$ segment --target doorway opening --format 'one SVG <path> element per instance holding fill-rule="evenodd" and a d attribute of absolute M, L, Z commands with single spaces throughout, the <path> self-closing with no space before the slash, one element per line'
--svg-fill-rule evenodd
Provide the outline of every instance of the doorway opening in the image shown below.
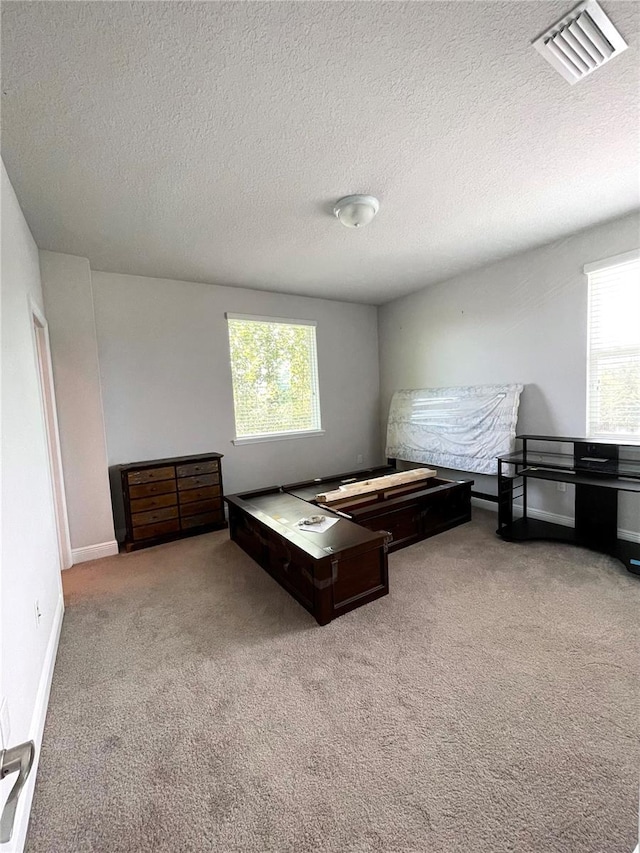
<path fill-rule="evenodd" d="M 50 479 L 53 497 L 58 545 L 61 569 L 69 568 L 72 564 L 72 557 L 60 446 L 49 337 L 46 319 L 37 305 L 30 299 L 32 326 L 38 371 L 40 391 L 47 443 Z"/>

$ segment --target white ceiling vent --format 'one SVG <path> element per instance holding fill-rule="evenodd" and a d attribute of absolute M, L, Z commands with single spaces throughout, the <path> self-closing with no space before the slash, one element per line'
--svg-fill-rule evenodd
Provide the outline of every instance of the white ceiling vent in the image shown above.
<path fill-rule="evenodd" d="M 590 74 L 612 58 L 626 49 L 627 44 L 596 0 L 585 0 L 533 42 L 535 49 L 572 85 Z"/>

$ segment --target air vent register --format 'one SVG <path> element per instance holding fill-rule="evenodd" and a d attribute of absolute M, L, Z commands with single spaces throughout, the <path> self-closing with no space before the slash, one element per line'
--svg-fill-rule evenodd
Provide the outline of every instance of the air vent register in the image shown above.
<path fill-rule="evenodd" d="M 572 85 L 585 78 L 615 56 L 624 51 L 628 46 L 609 18 L 595 0 L 585 0 L 532 43 L 535 49 Z"/>

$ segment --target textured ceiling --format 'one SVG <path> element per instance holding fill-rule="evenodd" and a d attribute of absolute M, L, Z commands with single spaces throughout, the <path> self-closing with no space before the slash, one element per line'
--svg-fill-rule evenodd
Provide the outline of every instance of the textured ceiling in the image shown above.
<path fill-rule="evenodd" d="M 640 3 L 603 0 L 603 5 L 629 43 L 630 49 L 572 88 L 529 46 L 532 40 L 573 6 L 573 2 L 542 2 L 6 2 L 2 4 L 2 155 L 37 243 L 42 248 L 89 257 L 93 269 L 250 287 L 378 304 L 465 270 L 639 207 L 638 42 Z M 343 194 L 369 192 L 381 198 L 381 213 L 365 230 L 344 229 L 331 214 L 332 203 Z"/>

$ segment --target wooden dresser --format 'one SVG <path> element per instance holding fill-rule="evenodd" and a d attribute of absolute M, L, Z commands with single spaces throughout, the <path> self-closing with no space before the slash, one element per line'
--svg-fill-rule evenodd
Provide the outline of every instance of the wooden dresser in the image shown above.
<path fill-rule="evenodd" d="M 119 466 L 122 486 L 126 526 L 125 550 L 129 551 L 192 535 L 226 527 L 223 504 L 223 492 L 221 462 L 222 455 L 218 453 L 203 454 L 139 462 Z"/>

